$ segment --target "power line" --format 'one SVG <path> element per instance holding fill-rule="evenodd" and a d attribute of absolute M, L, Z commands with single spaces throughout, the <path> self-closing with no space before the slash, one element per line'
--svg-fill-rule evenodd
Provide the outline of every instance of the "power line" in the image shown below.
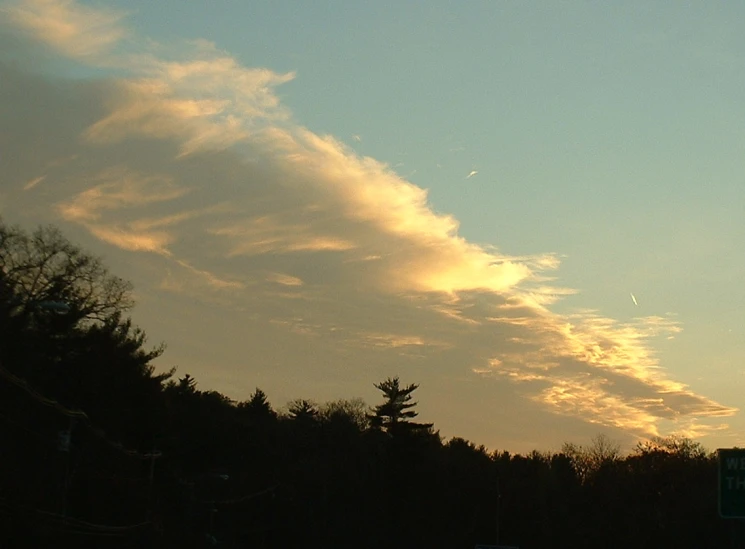
<path fill-rule="evenodd" d="M 280 485 L 275 485 L 261 491 L 230 499 L 226 500 L 214 501 L 209 501 L 215 505 L 231 505 L 239 503 L 250 500 L 275 491 Z"/>
<path fill-rule="evenodd" d="M 20 423 L 9 418 L 7 415 L 0 413 L 0 418 L 7 423 L 14 426 L 19 429 L 27 432 L 45 441 L 48 441 L 48 436 L 28 428 Z"/>
<path fill-rule="evenodd" d="M 37 401 L 46 406 L 51 407 L 60 413 L 69 417 L 78 419 L 89 420 L 87 414 L 80 410 L 66 408 L 57 401 L 46 397 L 33 388 L 27 381 L 19 377 L 0 366 L 0 375 L 29 394 L 33 398 Z"/>
<path fill-rule="evenodd" d="M 136 450 L 130 449 L 125 446 L 120 442 L 109 439 L 106 435 L 104 430 L 92 424 L 88 415 L 83 411 L 79 409 L 73 409 L 65 407 L 55 400 L 47 397 L 38 391 L 25 380 L 10 372 L 0 365 L 0 375 L 16 386 L 22 389 L 35 400 L 40 403 L 53 409 L 61 414 L 71 418 L 80 420 L 92 433 L 114 448 L 131 457 L 142 459 L 156 459 L 162 457 L 162 453 L 158 452 L 142 453 Z"/>
<path fill-rule="evenodd" d="M 70 527 L 70 531 L 76 530 L 78 533 L 108 535 L 122 535 L 140 530 L 153 525 L 150 521 L 121 526 L 107 525 L 94 523 L 59 514 L 30 507 L 17 503 L 14 505 L 6 499 L 0 498 L 0 512 L 4 511 L 9 515 L 8 511 L 16 513 L 20 511 L 40 515 L 50 522 L 63 527 Z"/>
<path fill-rule="evenodd" d="M 69 524 L 93 531 L 115 533 L 125 533 L 141 529 L 151 525 L 150 521 L 143 522 L 130 525 L 121 526 L 105 525 L 93 523 L 51 512 L 39 510 L 33 510 L 39 514 L 44 515 L 59 522 Z"/>

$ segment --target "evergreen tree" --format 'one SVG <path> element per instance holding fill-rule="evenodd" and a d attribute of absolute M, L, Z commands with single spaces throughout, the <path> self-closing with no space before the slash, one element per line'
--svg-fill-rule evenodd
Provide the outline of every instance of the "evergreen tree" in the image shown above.
<path fill-rule="evenodd" d="M 409 430 L 429 430 L 433 424 L 424 424 L 410 421 L 419 415 L 413 408 L 418 404 L 412 401 L 412 393 L 419 387 L 416 383 L 405 386 L 401 386 L 398 376 L 392 378 L 388 378 L 382 382 L 373 385 L 383 393 L 385 399 L 383 403 L 374 407 L 374 413 L 369 416 L 369 420 L 374 427 L 380 428 L 389 433 L 404 429 Z"/>
<path fill-rule="evenodd" d="M 315 421 L 318 415 L 318 410 L 315 404 L 311 401 L 304 399 L 298 399 L 289 403 L 288 408 L 288 413 L 290 418 L 296 421 L 303 422 L 311 422 Z"/>
<path fill-rule="evenodd" d="M 238 404 L 238 409 L 246 415 L 247 417 L 258 420 L 276 419 L 276 413 L 272 408 L 264 391 L 257 387 L 248 400 L 242 402 Z"/>

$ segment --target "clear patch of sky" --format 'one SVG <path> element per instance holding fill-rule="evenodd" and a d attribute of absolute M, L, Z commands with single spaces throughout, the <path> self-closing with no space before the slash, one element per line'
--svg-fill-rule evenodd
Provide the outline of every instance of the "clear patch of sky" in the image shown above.
<path fill-rule="evenodd" d="M 692 379 L 702 359 L 689 349 L 739 348 L 719 341 L 719 333 L 738 322 L 734 304 L 745 302 L 745 291 L 735 282 L 745 274 L 745 259 L 733 253 L 745 236 L 745 102 L 745 41 L 738 25 L 745 19 L 744 2 L 625 2 L 616 4 L 577 2 L 305 2 L 118 1 L 111 3 L 130 13 L 129 23 L 142 35 L 160 41 L 203 38 L 213 41 L 248 66 L 265 66 L 278 72 L 297 71 L 297 78 L 277 91 L 300 123 L 319 133 L 331 133 L 361 153 L 389 163 L 399 174 L 428 189 L 434 210 L 453 214 L 461 223 L 461 234 L 474 241 L 497 245 L 510 254 L 553 252 L 568 256 L 558 274 L 561 283 L 582 290 L 558 307 L 592 307 L 617 318 L 676 312 L 686 327 L 676 346 L 666 343 L 667 362 Z M 637 293 L 641 307 L 634 307 L 628 291 Z"/>

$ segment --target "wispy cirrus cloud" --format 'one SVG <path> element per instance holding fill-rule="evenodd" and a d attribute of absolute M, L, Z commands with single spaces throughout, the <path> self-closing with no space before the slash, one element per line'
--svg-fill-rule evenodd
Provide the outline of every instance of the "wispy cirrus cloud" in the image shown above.
<path fill-rule="evenodd" d="M 16 27 L 31 33 L 37 38 L 68 56 L 90 60 L 106 54 L 109 48 L 126 36 L 127 32 L 122 23 L 124 14 L 114 10 L 89 7 L 83 4 L 69 0 L 25 0 L 27 1 L 10 2 L 0 8 L 0 13 L 4 14 Z"/>
<path fill-rule="evenodd" d="M 125 250 L 167 253 L 167 246 L 174 238 L 166 231 L 158 228 L 184 218 L 184 214 L 169 215 L 165 220 L 155 221 L 139 220 L 116 223 L 112 222 L 111 214 L 121 215 L 121 210 L 129 211 L 147 206 L 154 203 L 171 201 L 184 195 L 188 190 L 177 187 L 170 178 L 157 176 L 144 176 L 128 172 L 120 167 L 106 170 L 96 175 L 93 186 L 57 206 L 62 218 L 69 222 L 78 223 L 86 227 L 98 238 Z"/>
<path fill-rule="evenodd" d="M 562 316 L 550 307 L 576 290 L 553 285 L 561 267 L 557 254 L 511 256 L 460 237 L 456 218 L 433 211 L 425 190 L 405 180 L 383 163 L 360 155 L 334 137 L 318 135 L 296 123 L 273 90 L 295 76 L 260 68 L 247 68 L 206 41 L 183 44 L 177 56 L 166 56 L 167 47 L 153 43 L 147 51 L 111 47 L 127 36 L 121 15 L 71 2 L 46 0 L 12 3 L 9 22 L 28 31 L 66 56 L 115 70 L 115 75 L 68 89 L 55 80 L 29 80 L 1 65 L 2 76 L 36 87 L 36 98 L 15 94 L 14 101 L 28 101 L 36 117 L 49 120 L 48 137 L 28 128 L 12 146 L 18 150 L 4 168 L 20 184 L 4 189 L 6 200 L 40 204 L 34 211 L 84 229 L 111 253 L 130 253 L 142 267 L 132 273 L 146 289 L 143 299 L 188 298 L 194 307 L 215 307 L 220 311 L 221 327 L 203 326 L 200 335 L 219 339 L 226 326 L 252 325 L 223 346 L 224 369 L 239 379 L 240 346 L 250 340 L 255 361 L 273 365 L 260 374 L 278 384 L 296 383 L 299 388 L 317 378 L 358 378 L 410 368 L 432 385 L 466 387 L 452 380 L 475 379 L 491 388 L 496 402 L 510 401 L 514 414 L 535 419 L 535 429 L 551 437 L 557 429 L 546 425 L 546 417 L 577 420 L 591 428 L 603 426 L 637 437 L 676 431 L 698 435 L 720 427 L 719 420 L 736 412 L 671 379 L 654 352 L 654 342 L 681 331 L 673 316 L 649 316 L 624 324 L 589 310 Z M 45 153 L 43 183 L 30 164 L 12 160 L 34 145 Z M 48 114 L 60 109 L 75 113 L 74 119 L 55 121 Z M 451 396 L 464 402 L 471 398 L 463 392 Z M 55 166 L 53 158 L 75 158 Z M 81 89 L 89 100 L 75 102 Z M 491 400 L 478 413 L 490 413 Z M 86 34 L 75 35 L 88 22 Z"/>

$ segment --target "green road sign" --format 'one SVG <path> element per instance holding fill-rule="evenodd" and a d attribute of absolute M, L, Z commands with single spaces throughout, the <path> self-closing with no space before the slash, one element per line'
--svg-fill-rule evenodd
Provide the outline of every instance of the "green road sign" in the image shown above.
<path fill-rule="evenodd" d="M 745 449 L 718 449 L 719 475 L 719 515 L 724 518 L 745 518 Z"/>

